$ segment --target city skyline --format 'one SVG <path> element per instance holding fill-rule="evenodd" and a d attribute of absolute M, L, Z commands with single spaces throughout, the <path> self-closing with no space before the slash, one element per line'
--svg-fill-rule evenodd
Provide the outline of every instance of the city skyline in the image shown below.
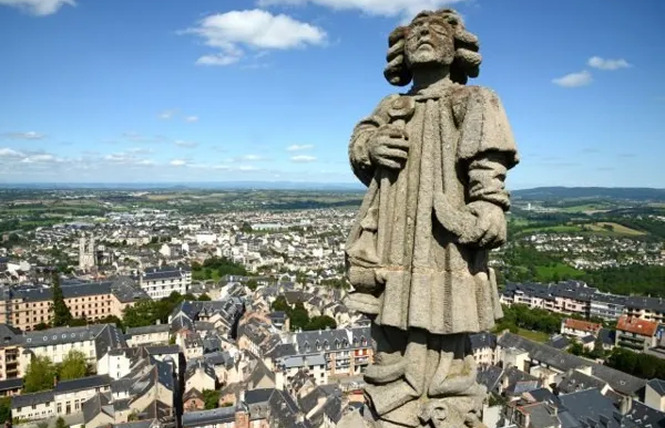
<path fill-rule="evenodd" d="M 507 110 L 523 160 L 507 182 L 514 189 L 551 185 L 663 187 L 665 174 L 658 164 L 665 152 L 661 142 L 664 136 L 665 84 L 658 79 L 665 69 L 665 31 L 657 20 L 665 11 L 664 3 L 654 0 L 637 3 L 589 1 L 582 4 L 568 0 L 554 4 L 476 1 L 263 0 L 248 2 L 160 2 L 160 9 L 149 3 L 120 0 L 0 0 L 0 25 L 6 38 L 0 50 L 7 63 L 0 71 L 4 86 L 0 93 L 0 183 L 35 182 L 106 183 L 266 181 L 329 183 L 355 183 L 347 158 L 347 142 L 357 118 L 369 114 L 380 97 L 400 91 L 382 80 L 387 33 L 422 8 L 455 7 L 462 13 L 470 30 L 479 36 L 484 59 L 480 77 L 469 83 L 495 88 Z"/>

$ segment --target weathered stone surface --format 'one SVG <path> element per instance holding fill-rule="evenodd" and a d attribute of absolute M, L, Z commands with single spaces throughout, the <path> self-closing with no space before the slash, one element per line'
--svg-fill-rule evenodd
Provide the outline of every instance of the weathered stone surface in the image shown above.
<path fill-rule="evenodd" d="M 468 333 L 490 329 L 501 315 L 494 272 L 487 265 L 489 251 L 506 241 L 505 211 L 509 208 L 509 196 L 504 185 L 506 171 L 518 163 L 517 151 L 506 115 L 496 94 L 485 88 L 465 85 L 469 77 L 477 77 L 481 60 L 477 37 L 466 30 L 458 14 L 451 10 L 421 13 L 406 27 L 399 27 L 390 34 L 385 77 L 392 84 L 402 86 L 414 83 L 407 93 L 387 96 L 370 116 L 356 126 L 348 149 L 354 174 L 369 187 L 346 245 L 348 277 L 354 288 L 346 304 L 372 317 L 377 360 L 366 372 L 368 408 L 363 419 L 345 419 L 339 426 L 349 427 L 361 420 L 369 427 L 482 427 L 478 416 L 486 393 L 475 381 L 476 368 L 472 357 L 468 355 Z"/>

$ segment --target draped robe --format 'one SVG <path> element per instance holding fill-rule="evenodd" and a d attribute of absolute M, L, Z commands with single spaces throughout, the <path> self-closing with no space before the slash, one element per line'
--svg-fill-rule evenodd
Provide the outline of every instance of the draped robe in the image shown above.
<path fill-rule="evenodd" d="M 403 329 L 422 328 L 433 334 L 450 334 L 482 331 L 493 328 L 495 320 L 502 316 L 494 273 L 488 266 L 489 246 L 465 241 L 460 234 L 479 225 L 492 223 L 500 235 L 494 245 L 505 239 L 505 212 L 509 207 L 509 197 L 504 185 L 506 171 L 518 162 L 517 151 L 505 113 L 497 96 L 489 89 L 452 83 L 434 91 L 415 91 L 402 95 L 392 95 L 383 100 L 371 116 L 357 124 L 349 148 L 350 159 L 355 175 L 369 187 L 346 245 L 348 278 L 356 290 L 349 294 L 348 306 L 374 317 L 375 324 Z M 376 166 L 370 158 L 369 145 L 378 128 L 387 123 L 406 130 L 409 144 L 408 158 L 401 170 L 393 170 Z"/>

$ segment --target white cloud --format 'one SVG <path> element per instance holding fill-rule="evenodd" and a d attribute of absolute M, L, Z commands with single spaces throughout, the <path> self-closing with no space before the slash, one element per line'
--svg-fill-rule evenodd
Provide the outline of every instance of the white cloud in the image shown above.
<path fill-rule="evenodd" d="M 43 154 L 39 154 L 31 155 L 26 157 L 21 160 L 22 163 L 45 163 L 58 162 L 62 161 L 51 154 L 41 153 Z"/>
<path fill-rule="evenodd" d="M 136 143 L 156 143 L 167 142 L 169 139 L 163 135 L 147 136 L 134 131 L 123 132 L 122 137 L 127 140 Z"/>
<path fill-rule="evenodd" d="M 198 116 L 196 116 L 192 115 L 185 118 L 185 121 L 191 123 L 198 122 L 199 119 Z"/>
<path fill-rule="evenodd" d="M 177 139 L 174 143 L 176 146 L 186 148 L 193 148 L 199 145 L 198 144 L 198 143 L 190 141 L 178 140 Z"/>
<path fill-rule="evenodd" d="M 256 167 L 251 165 L 242 165 L 238 167 L 237 166 L 237 171 L 246 172 L 252 171 L 256 171 L 260 170 Z"/>
<path fill-rule="evenodd" d="M 31 14 L 38 16 L 46 16 L 55 13 L 64 5 L 76 6 L 75 0 L 0 0 L 0 5 L 4 5 L 21 9 Z"/>
<path fill-rule="evenodd" d="M 309 150 L 314 148 L 314 146 L 310 144 L 300 145 L 295 144 L 290 146 L 285 150 L 292 152 L 299 151 Z"/>
<path fill-rule="evenodd" d="M 310 3 L 338 10 L 342 10 L 357 9 L 372 15 L 393 16 L 401 15 L 406 16 L 412 16 L 423 10 L 435 10 L 451 4 L 461 2 L 466 0 L 259 0 L 258 3 L 262 7 L 281 4 L 282 5 L 304 5 Z"/>
<path fill-rule="evenodd" d="M 195 64 L 200 65 L 224 66 L 229 65 L 236 63 L 241 59 L 242 55 L 237 55 L 237 56 L 225 54 L 208 54 L 210 55 L 205 55 L 198 58 Z"/>
<path fill-rule="evenodd" d="M 22 158 L 26 156 L 22 153 L 13 149 L 9 148 L 0 148 L 0 159 L 5 158 Z"/>
<path fill-rule="evenodd" d="M 557 85 L 563 87 L 569 88 L 585 86 L 590 84 L 593 80 L 591 73 L 584 69 L 583 71 L 575 73 L 571 73 L 561 77 L 553 79 L 552 82 Z"/>
<path fill-rule="evenodd" d="M 591 67 L 603 70 L 616 70 L 624 68 L 629 68 L 633 66 L 624 59 L 604 59 L 597 56 L 592 56 L 588 61 L 588 65 Z"/>
<path fill-rule="evenodd" d="M 264 158 L 262 156 L 253 154 L 249 154 L 241 157 L 241 160 L 246 161 L 257 161 L 264 160 Z"/>
<path fill-rule="evenodd" d="M 169 164 L 172 166 L 181 167 L 179 166 L 184 166 L 188 163 L 184 160 L 180 159 L 174 159 L 169 162 Z"/>
<path fill-rule="evenodd" d="M 166 110 L 162 112 L 161 112 L 158 117 L 163 120 L 168 120 L 172 119 L 176 112 L 176 110 Z"/>
<path fill-rule="evenodd" d="M 199 65 L 216 65 L 221 66 L 233 64 L 241 60 L 244 55 L 243 48 L 256 49 L 276 49 L 281 50 L 304 47 L 308 45 L 322 45 L 326 38 L 326 32 L 320 28 L 310 24 L 296 20 L 286 15 L 273 15 L 265 10 L 253 9 L 255 10 L 233 11 L 209 16 L 200 21 L 196 27 L 186 30 L 182 33 L 199 35 L 206 45 L 218 49 L 217 53 L 203 55 L 195 62 Z"/>
<path fill-rule="evenodd" d="M 26 132 L 10 132 L 1 134 L 2 138 L 17 140 L 38 140 L 45 139 L 46 135 L 38 132 L 32 131 Z"/>
<path fill-rule="evenodd" d="M 301 163 L 309 163 L 314 162 L 318 159 L 317 158 L 313 156 L 304 155 L 300 155 L 291 157 L 291 162 Z"/>

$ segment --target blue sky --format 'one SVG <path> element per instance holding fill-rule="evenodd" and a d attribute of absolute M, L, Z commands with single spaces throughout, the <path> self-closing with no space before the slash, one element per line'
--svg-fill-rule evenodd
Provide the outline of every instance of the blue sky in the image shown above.
<path fill-rule="evenodd" d="M 495 88 L 506 107 L 523 160 L 508 178 L 511 189 L 548 185 L 665 187 L 665 24 L 664 0 L 562 0 L 555 2 L 527 0 L 201 0 L 0 0 L 0 182 L 180 182 L 258 180 L 322 182 L 354 182 L 347 160 L 347 143 L 353 126 L 387 94 L 400 91 L 384 81 L 382 74 L 389 31 L 421 9 L 453 6 L 463 14 L 468 29 L 480 37 L 483 60 L 480 77 L 470 83 Z"/>

